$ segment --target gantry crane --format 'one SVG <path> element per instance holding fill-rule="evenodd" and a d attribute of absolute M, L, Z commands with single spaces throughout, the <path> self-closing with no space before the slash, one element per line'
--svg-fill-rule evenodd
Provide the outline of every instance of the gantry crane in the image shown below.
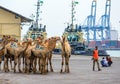
<path fill-rule="evenodd" d="M 110 18 L 111 4 L 111 0 L 106 0 L 105 9 L 105 14 L 101 16 L 101 18 L 99 20 L 98 24 L 96 24 L 96 11 L 97 1 L 95 0 L 92 1 L 91 10 L 91 14 L 88 16 L 87 17 L 83 25 L 81 25 L 81 30 L 82 28 L 83 32 L 84 30 L 87 36 L 87 41 L 89 42 L 91 40 L 98 41 L 96 40 L 101 40 L 110 39 L 111 35 L 110 34 Z M 91 35 L 92 37 L 93 38 L 90 37 Z"/>
<path fill-rule="evenodd" d="M 108 40 L 112 39 L 109 37 L 111 37 L 110 30 L 111 30 L 110 25 L 110 18 L 111 4 L 111 0 L 106 0 L 105 10 L 105 14 L 101 16 L 101 17 L 97 26 L 98 31 L 100 31 L 100 33 L 99 33 L 101 37 L 101 40 L 107 40 L 110 39 Z"/>
<path fill-rule="evenodd" d="M 91 14 L 88 16 L 87 17 L 83 25 L 81 25 L 82 30 L 84 31 L 87 36 L 87 41 L 92 40 L 96 40 L 96 29 L 95 25 L 96 19 L 96 7 L 97 3 L 96 0 L 94 0 L 92 1 L 91 10 Z M 93 34 L 93 38 L 90 38 L 91 31 Z"/>

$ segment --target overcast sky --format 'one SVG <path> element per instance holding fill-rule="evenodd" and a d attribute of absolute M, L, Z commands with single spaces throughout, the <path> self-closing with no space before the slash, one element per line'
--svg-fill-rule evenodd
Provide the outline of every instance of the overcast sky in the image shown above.
<path fill-rule="evenodd" d="M 71 1 L 73 0 L 43 0 L 44 2 L 42 7 L 41 8 L 42 14 L 40 15 L 42 19 L 41 22 L 41 23 L 46 25 L 47 28 L 46 28 L 48 35 L 48 37 L 57 35 L 61 36 L 65 28 L 67 22 L 70 22 L 71 6 Z M 24 16 L 29 17 L 32 15 L 30 14 L 35 14 L 36 12 L 36 6 L 37 0 L 0 0 L 0 5 L 11 10 Z M 81 24 L 83 23 L 88 15 L 90 15 L 92 0 L 75 0 L 79 2 L 79 3 L 76 7 L 76 23 Z M 120 0 L 111 0 L 111 23 L 112 29 L 115 29 L 120 31 Z M 105 4 L 106 0 L 97 0 L 97 21 L 96 19 L 97 23 L 99 19 L 104 13 L 105 11 Z M 29 27 L 28 25 L 27 27 L 23 26 L 22 32 L 22 36 L 26 33 Z"/>

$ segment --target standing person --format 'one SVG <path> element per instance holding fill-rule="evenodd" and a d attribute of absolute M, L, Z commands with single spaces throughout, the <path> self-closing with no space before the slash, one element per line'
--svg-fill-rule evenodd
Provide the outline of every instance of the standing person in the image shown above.
<path fill-rule="evenodd" d="M 95 69 L 95 63 L 97 63 L 98 71 L 101 71 L 99 64 L 99 60 L 97 59 L 99 59 L 98 52 L 98 46 L 96 46 L 94 51 L 93 52 L 93 72 Z"/>

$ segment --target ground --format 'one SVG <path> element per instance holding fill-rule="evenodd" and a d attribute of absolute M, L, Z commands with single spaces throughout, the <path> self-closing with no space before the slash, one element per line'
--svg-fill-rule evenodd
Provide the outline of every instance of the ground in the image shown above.
<path fill-rule="evenodd" d="M 102 71 L 98 71 L 97 68 L 97 66 L 95 71 L 92 71 L 92 63 L 91 56 L 88 56 L 72 55 L 70 59 L 70 73 L 58 73 L 60 72 L 61 64 L 61 56 L 59 55 L 53 55 L 53 60 L 52 58 L 54 72 L 49 72 L 48 74 L 44 75 L 38 74 L 40 73 L 35 74 L 31 73 L 32 74 L 17 73 L 13 73 L 15 72 L 11 71 L 7 73 L 4 72 L 3 69 L 0 71 L 0 84 L 108 84 L 120 84 L 120 66 L 119 68 L 120 61 L 120 57 L 112 57 L 113 63 L 111 67 L 101 67 Z M 98 58 L 101 60 L 102 58 L 103 57 Z"/>

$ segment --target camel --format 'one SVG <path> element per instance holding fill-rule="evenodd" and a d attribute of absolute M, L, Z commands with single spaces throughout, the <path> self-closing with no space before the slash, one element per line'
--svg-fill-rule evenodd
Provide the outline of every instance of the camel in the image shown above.
<path fill-rule="evenodd" d="M 49 51 L 43 44 L 42 41 L 44 40 L 40 37 L 39 37 L 36 39 L 36 43 L 32 50 L 32 56 L 34 57 L 33 60 L 34 64 L 33 68 L 33 72 L 36 73 L 37 68 L 36 70 L 37 61 L 37 57 L 38 59 L 39 70 L 41 74 L 46 74 L 46 66 L 47 58 Z"/>
<path fill-rule="evenodd" d="M 1 64 L 4 53 L 4 45 L 5 45 L 3 41 L 0 43 L 0 71 L 1 69 Z"/>
<path fill-rule="evenodd" d="M 32 61 L 31 51 L 34 47 L 32 44 L 33 40 L 32 42 L 32 39 L 27 39 L 27 46 L 23 53 L 23 58 L 25 58 L 25 73 L 29 73 L 30 72 L 31 64 L 32 66 L 31 59 Z M 24 68 L 24 63 L 23 65 L 23 70 Z M 24 60 L 23 59 L 23 61 L 24 61 Z"/>
<path fill-rule="evenodd" d="M 9 41 L 7 45 L 5 45 L 4 54 L 4 66 L 5 72 L 8 72 L 9 71 L 8 60 L 10 57 L 11 60 L 13 56 L 14 56 L 13 52 L 14 54 L 14 48 L 11 47 L 11 43 L 12 45 L 11 41 L 14 39 L 12 38 L 10 39 L 9 40 Z M 10 60 L 11 66 L 11 70 L 12 68 L 12 61 Z M 15 43 L 15 45 L 16 45 L 16 44 Z"/>
<path fill-rule="evenodd" d="M 49 64 L 50 64 L 50 71 L 53 72 L 53 68 L 52 68 L 52 62 L 51 62 L 51 59 L 52 59 L 52 51 L 53 51 L 53 49 L 55 49 L 55 46 L 56 46 L 56 42 L 61 40 L 60 37 L 52 37 L 45 40 L 43 43 L 41 42 L 44 49 L 43 50 L 36 50 L 34 49 L 32 51 L 34 56 L 35 56 L 35 59 L 36 59 L 36 57 L 39 57 L 40 58 L 41 57 L 41 60 L 42 60 L 42 58 L 46 58 L 46 64 L 47 64 L 46 70 L 48 72 L 48 60 L 49 60 Z M 36 72 L 36 67 L 34 66 L 34 72 Z M 34 65 L 36 65 L 36 63 L 35 63 L 36 61 L 34 61 Z M 42 63 L 42 64 L 45 64 L 45 60 L 44 60 L 44 63 Z M 44 66 L 45 67 L 45 65 Z M 41 40 L 41 39 L 40 39 Z M 41 63 L 40 63 L 41 64 Z M 40 66 L 40 65 L 39 65 Z M 44 70 L 43 70 L 44 71 Z"/>
<path fill-rule="evenodd" d="M 33 60 L 34 63 L 33 72 L 36 73 L 36 66 L 37 64 L 36 65 L 37 59 L 38 57 L 39 59 L 38 63 L 39 67 L 39 70 L 41 74 L 46 74 L 46 66 L 47 58 L 49 51 L 47 48 L 43 47 L 43 49 L 32 49 L 32 54 L 34 57 L 34 62 Z"/>
<path fill-rule="evenodd" d="M 71 48 L 69 43 L 67 39 L 63 36 L 62 37 L 62 42 L 61 40 L 62 50 L 62 57 L 61 70 L 60 72 L 62 73 L 63 71 L 63 67 L 65 61 L 65 72 L 69 73 L 70 72 L 69 67 L 69 59 L 71 55 Z"/>
<path fill-rule="evenodd" d="M 8 60 L 10 57 L 11 59 L 13 55 L 14 59 L 14 72 L 16 72 L 16 66 L 18 62 L 18 68 L 19 72 L 23 72 L 21 70 L 20 64 L 21 66 L 21 57 L 23 53 L 27 48 L 28 47 L 27 44 L 23 43 L 25 42 L 21 43 L 16 42 L 16 39 L 15 38 L 11 38 L 9 43 L 5 46 L 4 55 L 4 66 L 5 72 L 8 72 L 9 71 Z M 12 69 L 12 66 L 11 67 Z"/>
<path fill-rule="evenodd" d="M 1 69 L 1 64 L 4 54 L 5 45 L 9 42 L 8 41 L 11 37 L 7 35 L 3 35 L 3 36 L 0 43 L 0 71 Z M 12 64 L 12 59 L 10 60 L 11 62 Z M 12 65 L 11 64 L 11 66 L 12 66 Z"/>
<path fill-rule="evenodd" d="M 23 56 L 23 66 L 24 64 L 24 56 L 23 55 L 24 51 L 26 51 L 31 43 L 32 42 L 22 42 L 21 41 L 22 45 L 18 43 L 17 46 L 19 46 L 15 49 L 14 58 L 14 72 L 16 72 L 16 68 L 17 62 L 18 60 L 18 68 L 19 72 L 23 72 L 21 70 L 20 64 L 21 66 L 21 59 Z M 23 68 L 23 70 L 24 70 L 24 69 Z"/>
<path fill-rule="evenodd" d="M 50 67 L 50 71 L 53 72 L 52 61 L 51 63 L 52 56 L 52 52 L 54 48 L 55 50 L 56 42 L 61 40 L 60 37 L 56 36 L 55 37 L 47 38 L 49 39 L 45 40 L 44 45 L 49 51 L 48 59 L 49 61 Z M 48 63 L 47 66 L 48 67 Z M 47 69 L 48 72 L 48 68 Z"/>

